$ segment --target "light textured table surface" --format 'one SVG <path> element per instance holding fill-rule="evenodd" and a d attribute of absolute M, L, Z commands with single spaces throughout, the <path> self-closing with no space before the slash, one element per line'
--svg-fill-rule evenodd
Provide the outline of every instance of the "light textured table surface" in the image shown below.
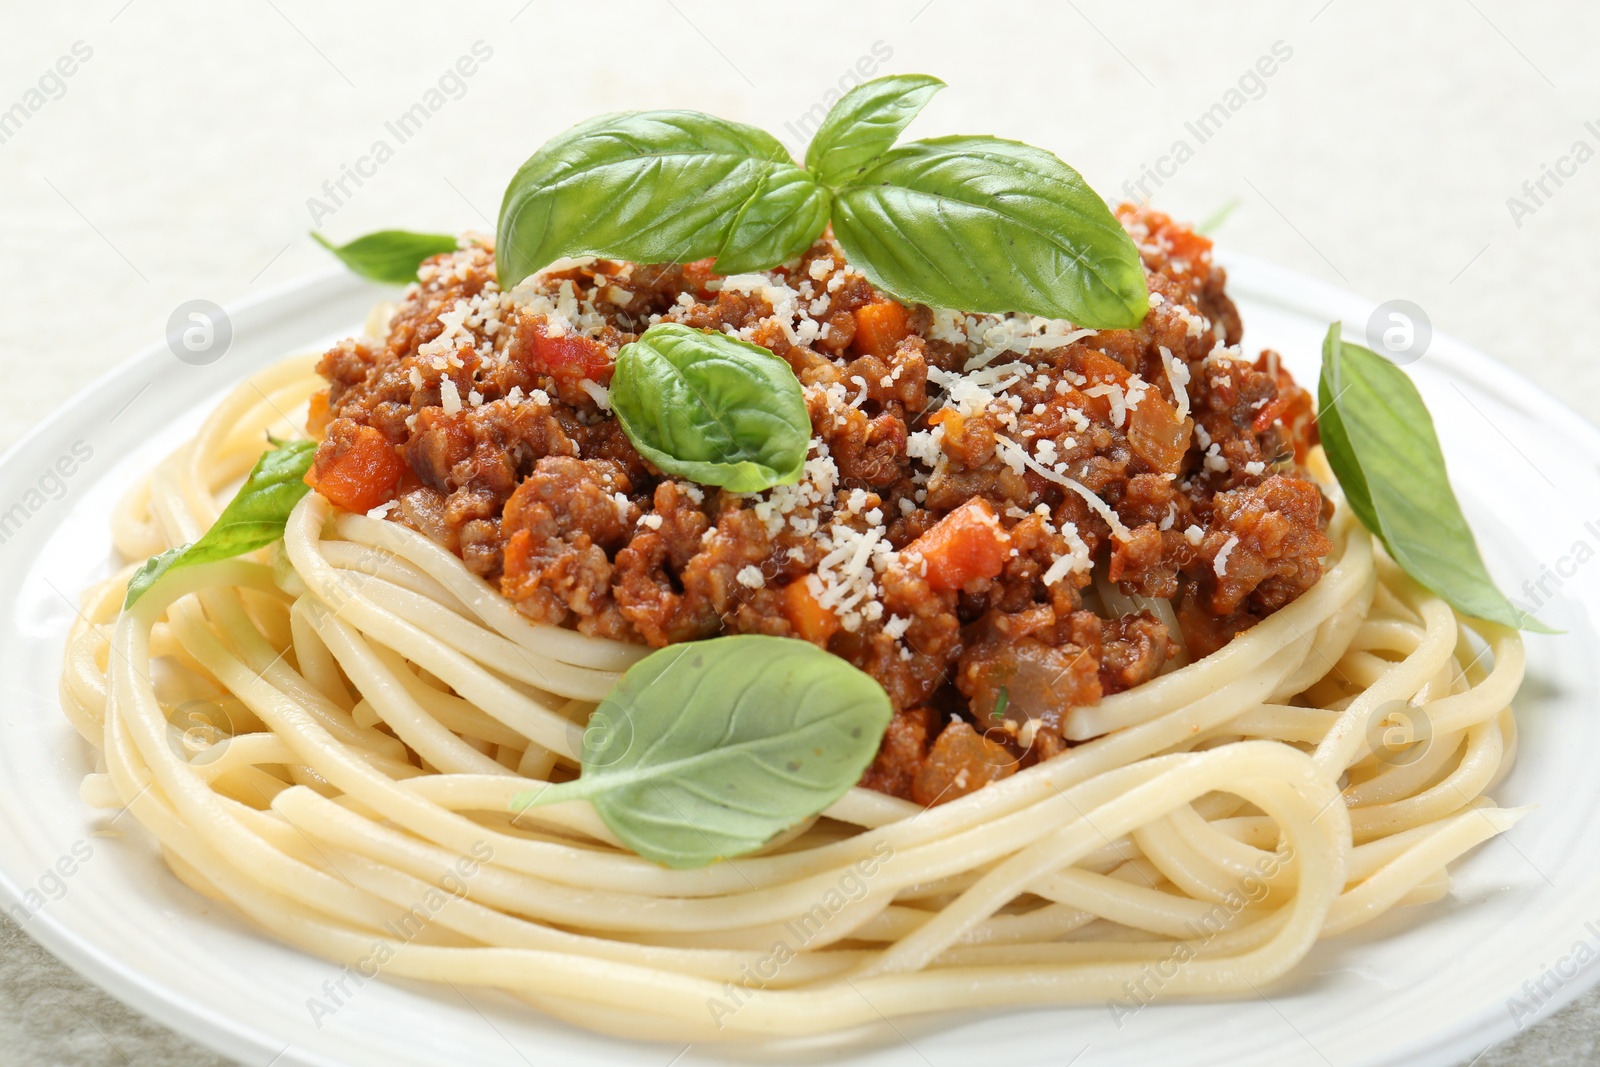
<path fill-rule="evenodd" d="M 490 229 L 506 177 L 544 138 L 597 111 L 668 106 L 691 107 L 787 132 L 862 57 L 884 60 L 881 70 L 934 72 L 950 84 L 917 124 L 919 133 L 991 132 L 1054 148 L 1109 197 L 1144 175 L 1159 207 L 1198 220 L 1236 201 L 1218 240 L 1376 299 L 1412 299 L 1434 324 L 1514 366 L 1592 420 L 1600 420 L 1600 335 L 1576 329 L 1600 292 L 1600 124 L 1600 6 L 1586 0 L 1532 4 L 1501 0 L 1272 0 L 1028 3 L 978 5 L 949 0 L 768 5 L 690 0 L 564 4 L 517 0 L 451 5 L 250 0 L 201 7 L 154 0 L 91 0 L 73 4 L 9 6 L 0 23 L 0 110 L 37 104 L 16 129 L 0 123 L 0 375 L 4 380 L 1 447 L 106 369 L 162 334 L 170 311 L 192 297 L 226 303 L 328 263 L 306 236 L 317 197 L 322 228 L 341 240 L 378 228 Z M 0 925 L 0 1061 L 10 1065 L 223 1063 L 83 983 L 10 925 Z M 324 191 L 477 40 L 493 55 L 395 156 L 335 203 Z M 1599 1063 L 1600 997 L 1592 994 L 1476 1060 L 1479 1065 Z M 1269 78 L 1243 84 L 1242 103 L 1204 144 L 1185 125 L 1213 108 L 1274 45 L 1290 54 Z M 39 80 L 68 55 L 69 78 Z M 1180 139 L 1193 150 L 1179 166 L 1171 154 Z"/>

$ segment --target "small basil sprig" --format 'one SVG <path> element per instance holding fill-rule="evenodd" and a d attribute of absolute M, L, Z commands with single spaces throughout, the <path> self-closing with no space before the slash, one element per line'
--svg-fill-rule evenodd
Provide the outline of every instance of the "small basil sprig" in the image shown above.
<path fill-rule="evenodd" d="M 878 682 L 845 661 L 803 640 L 742 634 L 670 645 L 635 663 L 592 714 L 584 734 L 581 778 L 517 795 L 512 810 L 576 799 L 589 799 L 611 832 L 639 855 L 673 869 L 694 868 L 757 850 L 778 834 L 825 809 L 855 784 L 873 759 L 893 712 L 888 696 Z"/>
<path fill-rule="evenodd" d="M 618 352 L 609 400 L 624 432 L 641 455 L 666 473 L 738 492 L 755 492 L 800 480 L 811 438 L 811 426 L 802 388 L 788 364 L 765 348 L 716 332 L 701 331 L 676 323 L 659 323 Z"/>
<path fill-rule="evenodd" d="M 241 487 L 209 530 L 191 544 L 170 549 L 147 560 L 131 577 L 123 606 L 126 611 L 167 572 L 175 568 L 227 559 L 258 549 L 281 539 L 290 511 L 311 488 L 304 481 L 317 447 L 314 441 L 300 440 L 279 444 L 261 456 Z"/>
<path fill-rule="evenodd" d="M 652 262 L 677 262 L 714 256 L 718 273 L 768 269 L 802 253 L 830 220 L 849 260 L 875 285 L 902 300 L 979 312 L 1025 312 L 1101 329 L 1136 327 L 1149 308 L 1140 252 L 1104 203 L 1073 169 L 1045 150 L 991 137 L 941 138 L 893 146 L 897 137 L 943 83 L 924 74 L 883 77 L 854 88 L 834 105 L 808 151 L 805 168 L 796 167 L 779 141 L 760 130 L 693 112 L 633 112 L 608 115 L 585 122 L 548 142 L 518 171 L 503 199 L 497 233 L 497 269 L 504 289 L 562 256 L 592 255 Z"/>
<path fill-rule="evenodd" d="M 1406 573 L 1465 615 L 1540 633 L 1556 632 L 1513 605 L 1493 583 L 1451 487 L 1432 419 L 1411 379 L 1392 362 L 1366 348 L 1341 340 L 1341 324 L 1333 323 L 1325 336 L 1319 391 L 1318 426 L 1325 454 L 1353 511 Z"/>
<path fill-rule="evenodd" d="M 405 284 L 415 280 L 421 263 L 432 256 L 455 251 L 459 245 L 457 239 L 450 235 L 416 233 L 402 230 L 384 230 L 365 235 L 341 246 L 332 243 L 315 230 L 311 232 L 312 238 L 336 256 L 355 273 L 382 283 Z"/>
<path fill-rule="evenodd" d="M 980 312 L 1023 311 L 1101 329 L 1136 327 L 1149 305 L 1139 252 L 1105 204 L 1076 171 L 1046 151 L 993 137 L 955 136 L 907 143 L 884 154 L 860 176 L 836 194 L 833 229 L 848 259 L 877 286 L 908 302 Z"/>
<path fill-rule="evenodd" d="M 561 256 L 599 255 L 645 262 L 674 262 L 715 256 L 717 272 L 736 273 L 768 267 L 815 240 L 827 222 L 827 196 L 805 171 L 794 165 L 782 144 L 761 129 L 686 110 L 614 113 L 591 119 L 550 140 L 524 163 L 505 190 L 496 238 L 498 278 L 505 289 Z"/>
<path fill-rule="evenodd" d="M 806 167 L 821 182 L 834 185 L 860 177 L 871 162 L 889 150 L 904 130 L 937 91 L 945 87 L 945 83 L 933 76 L 914 74 L 882 77 L 850 90 L 831 110 L 809 144 L 805 159 Z"/>

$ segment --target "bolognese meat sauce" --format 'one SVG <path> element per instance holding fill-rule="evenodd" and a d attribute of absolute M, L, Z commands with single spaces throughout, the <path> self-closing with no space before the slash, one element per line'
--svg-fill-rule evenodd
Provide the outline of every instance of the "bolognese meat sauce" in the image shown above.
<path fill-rule="evenodd" d="M 495 282 L 493 249 L 483 240 L 425 262 L 379 342 L 353 338 L 328 351 L 318 367 L 330 388 L 312 407 L 323 441 L 308 479 L 335 505 L 401 522 L 451 549 L 535 621 L 652 646 L 737 632 L 799 637 L 825 647 L 878 679 L 898 709 L 863 785 L 927 805 L 953 799 L 1062 750 L 1065 714 L 1156 677 L 1178 656 L 1201 657 L 1300 595 L 1321 577 L 1329 505 L 1300 465 L 1316 436 L 1311 400 L 1269 352 L 1252 361 L 1240 353 L 1241 323 L 1206 239 L 1152 211 L 1122 208 L 1120 218 L 1142 252 L 1151 308 L 1137 330 L 1089 331 L 1046 320 L 901 306 L 873 288 L 826 235 L 797 261 L 761 274 L 715 277 L 705 262 L 658 267 L 593 259 L 544 272 L 504 293 Z M 814 436 L 801 482 L 740 495 L 665 476 L 639 455 L 609 412 L 607 388 L 618 349 L 661 320 L 735 334 L 785 358 L 804 387 Z M 1113 615 L 1094 575 L 1122 594 L 1170 602 L 1182 637 L 1149 610 Z"/>

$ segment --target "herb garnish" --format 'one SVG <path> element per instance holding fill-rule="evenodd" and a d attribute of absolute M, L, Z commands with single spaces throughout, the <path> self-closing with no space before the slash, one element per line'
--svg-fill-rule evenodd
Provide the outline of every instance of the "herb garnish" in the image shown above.
<path fill-rule="evenodd" d="M 757 850 L 778 834 L 825 809 L 859 780 L 876 753 L 893 711 L 888 696 L 875 680 L 840 658 L 800 639 L 740 634 L 670 645 L 635 663 L 591 715 L 584 737 L 581 778 L 517 795 L 512 809 L 587 798 L 613 833 L 639 855 L 671 868 L 694 868 Z"/>
<path fill-rule="evenodd" d="M 998 721 L 1004 719 L 1009 702 L 1009 693 L 1006 686 L 1000 686 L 995 704 L 990 716 L 991 720 Z"/>
<path fill-rule="evenodd" d="M 550 140 L 515 175 L 502 202 L 496 242 L 498 278 L 504 290 L 562 256 L 592 255 L 646 262 L 679 262 L 715 256 L 714 271 L 727 274 L 771 268 L 804 252 L 830 221 L 847 257 L 876 287 L 902 300 L 977 313 L 1023 312 L 1102 329 L 1135 327 L 1149 308 L 1140 252 L 1104 203 L 1075 171 L 1046 150 L 987 136 L 945 137 L 894 145 L 894 140 L 943 82 L 923 74 L 883 77 L 850 90 L 831 110 L 800 168 L 777 139 L 756 128 L 689 111 L 624 112 L 591 119 Z"/>
<path fill-rule="evenodd" d="M 418 233 L 400 230 L 384 230 L 365 235 L 341 246 L 335 245 L 316 231 L 311 232 L 312 238 L 335 255 L 354 272 L 375 281 L 396 284 L 405 284 L 415 280 L 420 263 L 435 255 L 455 251 L 458 246 L 457 238 L 450 235 Z"/>
<path fill-rule="evenodd" d="M 260 457 L 241 487 L 212 526 L 197 541 L 150 557 L 130 578 L 123 606 L 126 611 L 167 572 L 175 568 L 228 559 L 281 540 L 291 510 L 311 488 L 303 481 L 315 454 L 316 443 L 308 439 L 278 444 Z"/>
<path fill-rule="evenodd" d="M 755 492 L 800 480 L 811 439 L 811 426 L 802 387 L 788 364 L 767 349 L 717 332 L 697 330 L 677 323 L 659 323 L 619 351 L 609 399 L 625 434 L 642 455 L 666 473 L 738 492 Z"/>
<path fill-rule="evenodd" d="M 1353 511 L 1406 573 L 1465 615 L 1536 632 L 1555 633 L 1531 615 L 1517 609 L 1494 584 L 1452 490 L 1432 420 L 1416 388 L 1407 375 L 1387 359 L 1359 345 L 1341 340 L 1340 323 L 1333 323 L 1325 337 L 1319 391 L 1318 426 L 1325 453 Z"/>

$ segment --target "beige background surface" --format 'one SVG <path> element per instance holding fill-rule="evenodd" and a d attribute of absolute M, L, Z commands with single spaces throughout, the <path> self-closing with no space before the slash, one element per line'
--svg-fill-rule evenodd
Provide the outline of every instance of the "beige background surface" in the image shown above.
<path fill-rule="evenodd" d="M 1591 420 L 1600 421 L 1600 335 L 1581 326 L 1600 288 L 1600 160 L 1577 161 L 1575 141 L 1600 151 L 1600 4 L 1499 0 L 1270 0 L 1022 3 L 975 5 L 948 0 L 742 4 L 692 0 L 612 0 L 595 6 L 520 0 L 444 5 L 252 0 L 201 6 L 150 0 L 96 0 L 0 14 L 0 108 L 41 103 L 0 145 L 0 446 L 8 445 L 101 372 L 161 335 L 172 308 L 198 296 L 225 304 L 328 263 L 307 237 L 314 196 L 333 209 L 316 220 L 337 240 L 382 227 L 490 229 L 506 177 L 546 137 L 599 110 L 682 105 L 760 124 L 800 146 L 788 129 L 864 58 L 885 58 L 880 70 L 935 72 L 950 84 L 914 127 L 918 133 L 991 132 L 1054 148 L 1108 197 L 1159 165 L 1170 175 L 1145 186 L 1170 213 L 1199 220 L 1236 201 L 1218 240 L 1376 299 L 1414 300 L 1434 324 L 1518 368 Z M 0 925 L 0 1060 L 12 1065 L 221 1062 L 117 1004 L 61 967 L 12 927 Z M 322 188 L 360 160 L 396 119 L 478 40 L 494 53 L 417 134 L 336 203 Z M 1475 1061 L 1481 1065 L 1597 1063 L 1600 998 L 1591 996 Z M 1203 145 L 1188 128 L 1276 44 L 1293 54 L 1267 79 L 1242 85 L 1243 103 Z M 39 79 L 75 47 L 91 53 L 62 83 Z M 1193 158 L 1162 161 L 1182 138 Z M 1532 189 L 1548 167 L 1568 173 Z"/>

